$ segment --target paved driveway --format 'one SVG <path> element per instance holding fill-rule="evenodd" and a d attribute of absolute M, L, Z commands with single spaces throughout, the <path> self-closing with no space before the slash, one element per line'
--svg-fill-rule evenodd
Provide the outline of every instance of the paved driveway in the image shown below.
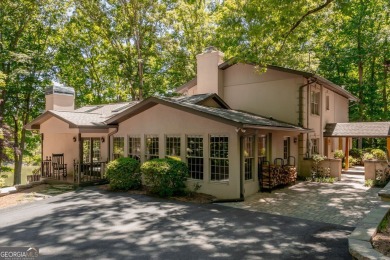
<path fill-rule="evenodd" d="M 323 222 L 337 224 L 354 227 L 371 209 L 381 203 L 377 194 L 381 188 L 369 188 L 364 186 L 364 175 L 342 174 L 342 180 L 332 184 L 308 182 L 302 182 L 287 188 L 275 190 L 271 193 L 266 192 L 262 193 L 258 193 L 248 198 L 244 202 L 230 203 L 224 203 L 224 205 L 248 210 L 293 217 Z"/>
<path fill-rule="evenodd" d="M 145 196 L 103 192 L 95 188 L 86 188 L 80 191 L 68 193 L 42 201 L 6 209 L 0 210 L 0 246 L 38 246 L 43 258 L 58 259 L 216 259 L 222 258 L 241 259 L 350 259 L 347 247 L 347 236 L 353 228 L 343 226 L 251 211 L 211 204 L 201 205 L 166 201 Z"/>

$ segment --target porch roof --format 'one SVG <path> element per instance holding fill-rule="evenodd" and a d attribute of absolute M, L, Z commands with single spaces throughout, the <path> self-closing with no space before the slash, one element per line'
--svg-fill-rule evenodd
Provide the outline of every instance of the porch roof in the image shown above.
<path fill-rule="evenodd" d="M 351 123 L 336 123 L 326 124 L 324 135 L 324 137 L 357 137 L 380 138 L 390 137 L 390 122 L 355 122 Z"/>
<path fill-rule="evenodd" d="M 45 112 L 41 115 L 25 126 L 26 129 L 32 130 L 36 129 L 40 129 L 40 125 L 52 117 L 55 117 L 69 124 L 69 127 L 74 128 L 105 128 L 109 127 L 103 122 L 106 120 L 125 109 L 130 107 L 138 103 L 140 101 L 133 101 L 124 103 L 101 105 L 91 106 L 87 106 L 77 109 L 73 111 L 62 111 L 50 110 Z"/>

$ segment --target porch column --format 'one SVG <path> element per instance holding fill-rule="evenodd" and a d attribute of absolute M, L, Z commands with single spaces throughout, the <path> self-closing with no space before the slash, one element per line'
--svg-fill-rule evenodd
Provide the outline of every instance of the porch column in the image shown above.
<path fill-rule="evenodd" d="M 390 137 L 387 137 L 387 154 L 389 160 L 390 157 Z"/>
<path fill-rule="evenodd" d="M 346 143 L 345 154 L 345 170 L 348 170 L 349 168 L 349 137 L 346 137 L 346 141 L 345 145 Z"/>
<path fill-rule="evenodd" d="M 342 137 L 339 137 L 339 143 L 338 150 L 343 150 L 342 147 Z"/>

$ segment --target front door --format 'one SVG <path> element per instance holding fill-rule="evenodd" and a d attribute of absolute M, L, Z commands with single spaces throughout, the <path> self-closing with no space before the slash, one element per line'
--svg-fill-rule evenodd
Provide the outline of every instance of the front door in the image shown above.
<path fill-rule="evenodd" d="M 101 149 L 100 138 L 82 138 L 82 148 L 83 146 L 82 152 L 83 164 L 86 163 L 96 162 L 100 161 L 101 157 Z"/>

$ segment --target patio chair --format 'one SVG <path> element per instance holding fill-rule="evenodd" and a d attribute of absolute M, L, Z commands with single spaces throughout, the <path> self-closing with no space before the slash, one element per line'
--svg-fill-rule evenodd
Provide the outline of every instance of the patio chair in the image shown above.
<path fill-rule="evenodd" d="M 64 155 L 63 153 L 61 154 L 52 154 L 52 166 L 53 174 L 55 178 L 60 179 L 61 177 L 60 173 L 64 179 L 67 177 L 67 164 L 64 163 Z"/>

